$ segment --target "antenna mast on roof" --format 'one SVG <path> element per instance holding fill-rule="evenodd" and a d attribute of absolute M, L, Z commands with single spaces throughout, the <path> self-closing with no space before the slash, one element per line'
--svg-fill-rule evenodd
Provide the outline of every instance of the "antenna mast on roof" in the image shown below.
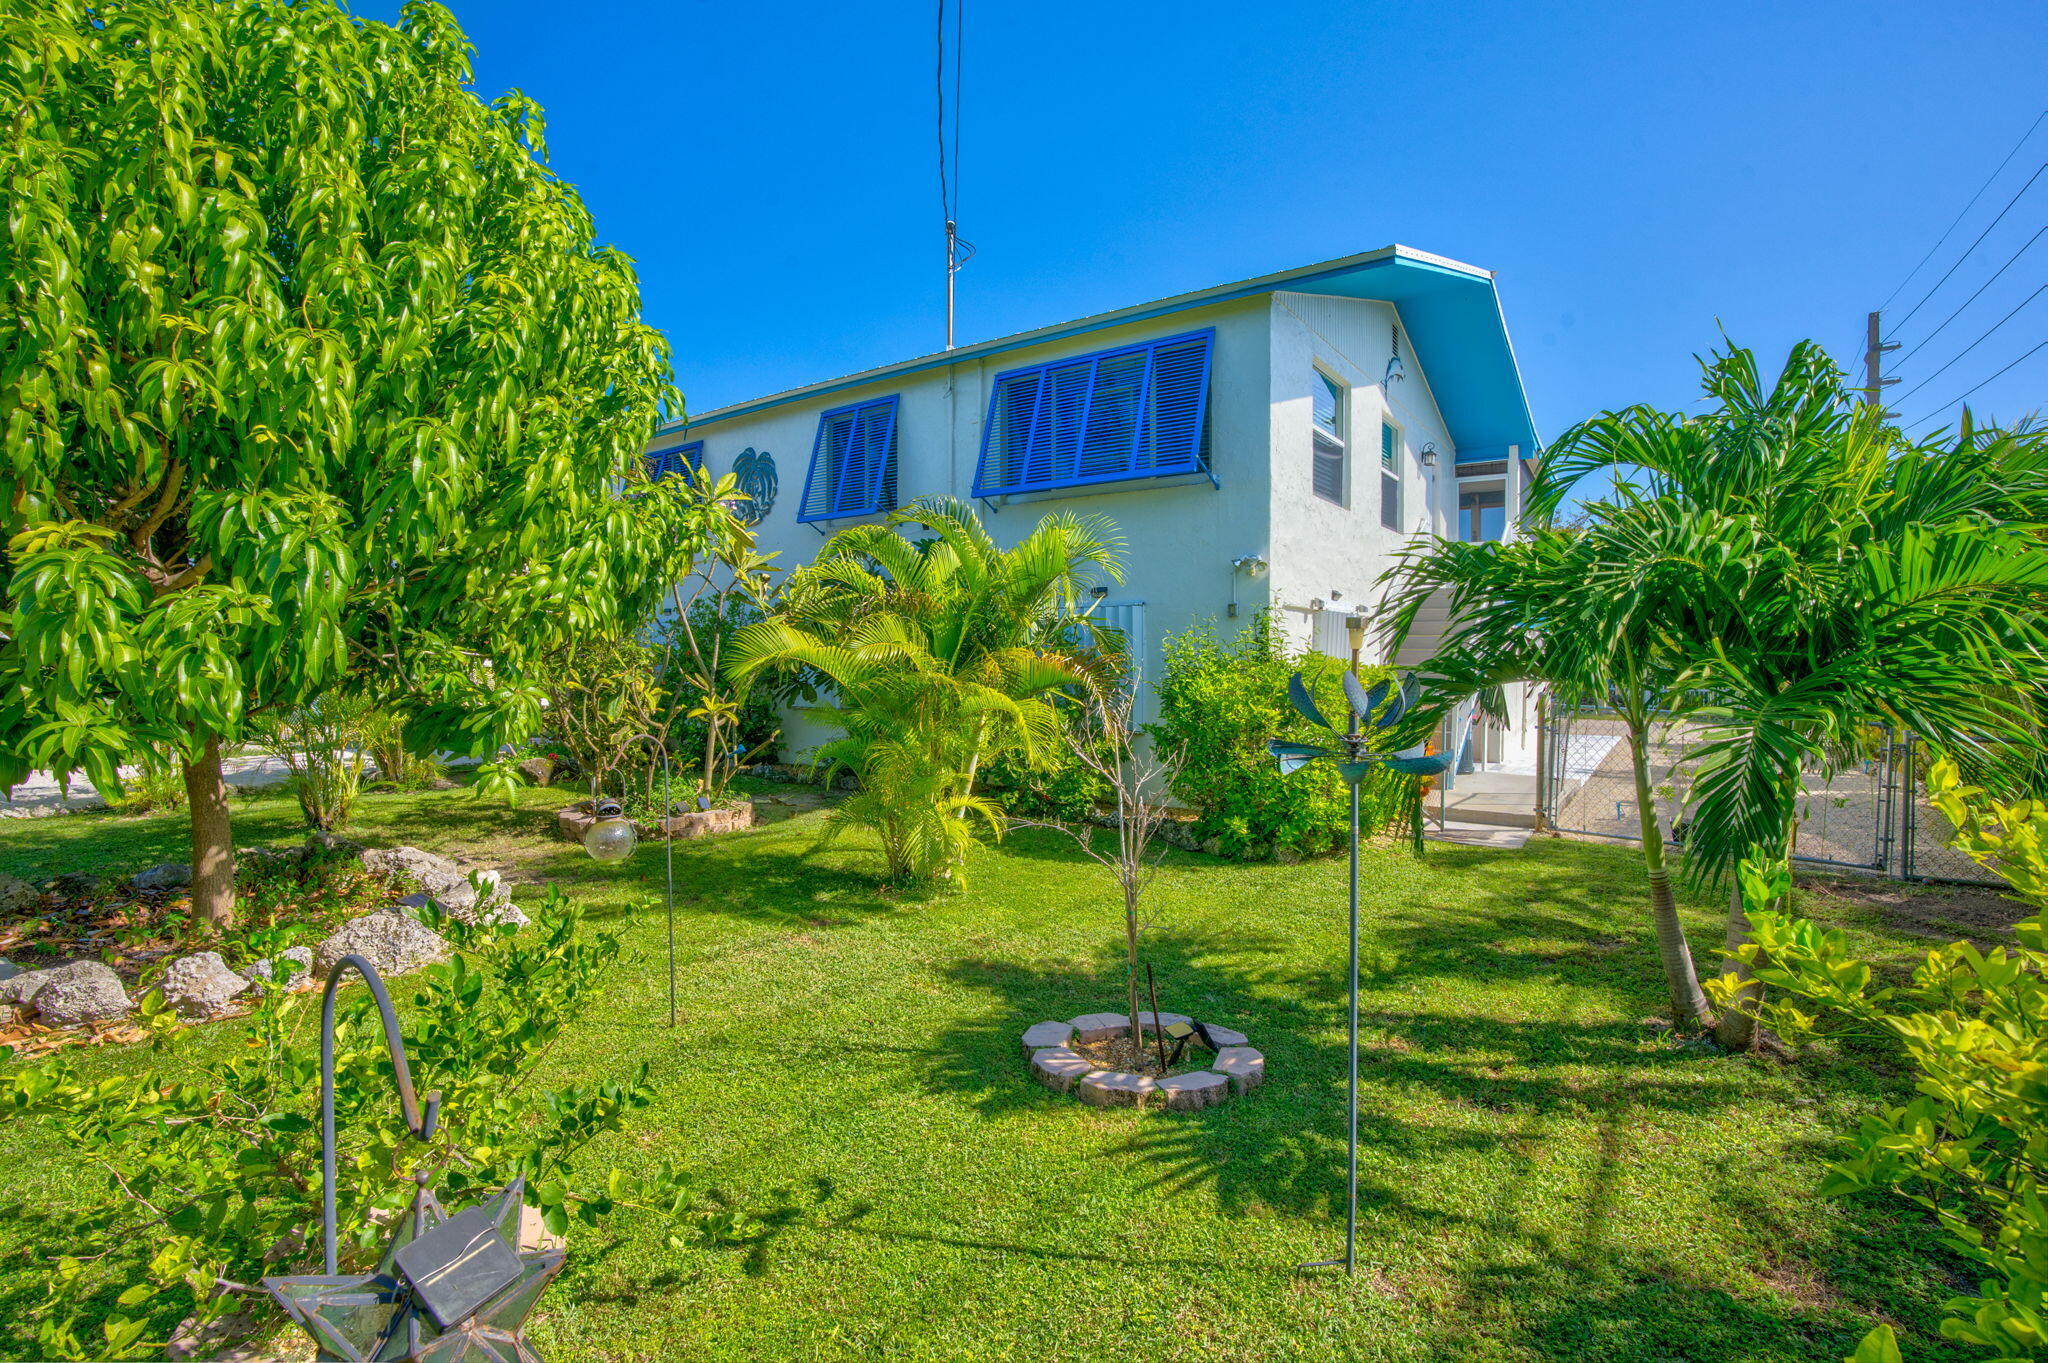
<path fill-rule="evenodd" d="M 937 0 L 936 86 L 938 163 L 946 247 L 946 300 L 945 345 L 948 350 L 955 348 L 955 275 L 976 253 L 975 247 L 958 234 L 960 81 L 965 0 L 951 0 L 953 12 L 951 117 L 949 125 L 946 81 L 948 57 L 946 23 L 948 0 Z"/>

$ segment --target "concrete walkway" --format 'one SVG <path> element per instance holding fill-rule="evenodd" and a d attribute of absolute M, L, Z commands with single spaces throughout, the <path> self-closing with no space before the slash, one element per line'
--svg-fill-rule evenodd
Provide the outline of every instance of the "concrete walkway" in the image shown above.
<path fill-rule="evenodd" d="M 68 797 L 51 774 L 39 770 L 12 790 L 6 802 L 0 805 L 0 818 L 33 818 L 106 808 L 107 803 L 81 774 L 73 774 Z M 224 780 L 231 787 L 253 788 L 281 784 L 290 774 L 282 759 L 266 756 L 227 757 L 223 761 Z M 129 765 L 120 769 L 124 780 L 136 774 L 137 769 Z"/>
<path fill-rule="evenodd" d="M 1427 800 L 1427 812 L 1432 820 L 1441 819 L 1447 823 L 1487 824 L 1523 828 L 1533 827 L 1538 779 L 1533 772 L 1479 771 L 1455 775 L 1450 792 L 1433 794 Z"/>

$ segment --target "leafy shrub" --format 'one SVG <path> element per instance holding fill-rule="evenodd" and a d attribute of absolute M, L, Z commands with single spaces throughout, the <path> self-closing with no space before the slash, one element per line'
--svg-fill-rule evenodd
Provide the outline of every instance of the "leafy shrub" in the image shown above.
<path fill-rule="evenodd" d="M 118 806 L 122 812 L 140 815 L 161 812 L 174 812 L 184 809 L 187 797 L 182 771 L 176 757 L 166 749 L 152 746 L 137 752 L 133 758 L 134 773 L 124 778 L 122 796 Z"/>
<path fill-rule="evenodd" d="M 1885 1189 L 1933 1213 L 1949 1245 L 1980 1267 L 1978 1292 L 1949 1300 L 1943 1335 L 1994 1350 L 2000 1359 L 2048 1358 L 2048 1204 L 2044 1206 L 2040 1155 L 2048 1143 L 2048 990 L 2048 911 L 2016 925 L 2018 950 L 1957 942 L 1931 950 L 1906 984 L 1888 985 L 1851 952 L 1845 936 L 1789 914 L 1752 911 L 1753 941 L 1738 953 L 1774 995 L 1761 1005 L 1759 1019 L 1791 1042 L 1821 1035 L 1860 1036 L 1902 1053 L 1916 1073 L 1917 1098 L 1864 1120 L 1854 1156 L 1832 1166 L 1820 1190 L 1836 1196 Z M 2048 910 L 2048 801 L 2002 804 L 1962 783 L 1954 765 L 1943 760 L 1929 771 L 1930 798 L 1955 825 L 1957 848 L 2004 876 L 2031 905 Z M 1791 888 L 1787 867 L 1752 859 L 1742 864 L 1743 894 L 1752 903 L 1773 903 Z M 1881 1329 L 1859 1350 L 1858 1359 L 1898 1358 Z"/>
<path fill-rule="evenodd" d="M 368 754 L 366 743 L 376 710 L 366 698 L 333 691 L 310 704 L 260 716 L 252 726 L 254 740 L 261 749 L 284 762 L 290 774 L 287 784 L 298 801 L 309 827 L 322 830 L 346 828 L 361 789 Z"/>
<path fill-rule="evenodd" d="M 1012 747 L 985 758 L 979 770 L 979 782 L 985 795 L 1014 817 L 1047 818 L 1070 823 L 1086 819 L 1100 803 L 1114 798 L 1110 784 L 1078 756 L 1070 744 L 1046 743 L 1034 757 Z M 1080 718 L 1078 709 L 1064 716 L 1062 722 L 1071 726 Z"/>
<path fill-rule="evenodd" d="M 679 624 L 669 622 L 662 682 L 662 719 L 673 760 L 685 772 L 695 765 L 707 793 L 720 794 L 739 765 L 753 761 L 771 760 L 781 728 L 777 707 L 779 677 L 766 676 L 726 682 L 717 663 L 735 633 L 765 617 L 751 600 L 702 597 L 690 603 Z M 707 749 L 714 754 L 710 771 L 704 768 Z M 715 717 L 720 729 L 715 738 L 710 729 Z"/>
<path fill-rule="evenodd" d="M 265 1275 L 318 1271 L 320 1185 L 318 995 L 270 991 L 244 1023 L 246 1044 L 180 1056 L 181 1031 L 153 993 L 137 1015 L 171 1059 L 163 1069 L 89 1079 L 64 1054 L 0 1077 L 0 1121 L 38 1121 L 105 1178 L 104 1186 L 50 1222 L 36 1252 L 51 1266 L 49 1294 L 37 1313 L 37 1357 L 122 1358 L 159 1351 L 169 1326 L 189 1312 L 212 1318 L 250 1305 L 249 1288 Z M 653 1098 L 644 1067 L 624 1079 L 540 1093 L 525 1085 L 559 1033 L 588 1007 L 592 984 L 620 952 L 615 938 L 584 933 L 580 916 L 553 890 L 528 929 L 468 927 L 438 914 L 427 919 L 457 947 L 450 960 L 392 983 L 404 1011 L 401 1025 L 418 1091 L 443 1094 L 441 1129 L 423 1146 L 397 1123 L 386 1048 L 368 990 L 353 988 L 342 998 L 337 1030 L 338 1214 L 343 1257 L 353 1267 L 371 1261 L 385 1220 L 410 1205 L 414 1169 L 431 1170 L 439 1194 L 450 1206 L 525 1176 L 528 1199 L 557 1234 L 575 1217 L 590 1224 L 622 1204 L 681 1214 L 686 1193 L 681 1177 L 666 1167 L 647 1177 L 583 1175 L 582 1149 Z"/>
<path fill-rule="evenodd" d="M 1158 685 L 1159 719 L 1146 728 L 1156 742 L 1184 753 L 1171 793 L 1196 811 L 1195 836 L 1215 839 L 1226 857 L 1261 857 L 1287 850 L 1309 856 L 1335 850 L 1348 840 L 1348 800 L 1344 783 L 1329 763 L 1317 762 L 1292 775 L 1281 776 L 1267 750 L 1268 740 L 1276 737 L 1306 743 L 1327 743 L 1331 735 L 1300 716 L 1287 699 L 1288 678 L 1299 669 L 1326 715 L 1334 721 L 1349 713 L 1340 682 L 1346 664 L 1316 653 L 1290 654 L 1271 614 L 1263 612 L 1231 639 L 1219 640 L 1212 625 L 1199 625 L 1165 642 L 1165 673 Z M 1361 830 L 1375 833 L 1408 807 L 1413 786 L 1381 767 L 1362 786 Z M 1393 676 L 1389 668 L 1361 668 L 1360 679 L 1369 686 Z"/>

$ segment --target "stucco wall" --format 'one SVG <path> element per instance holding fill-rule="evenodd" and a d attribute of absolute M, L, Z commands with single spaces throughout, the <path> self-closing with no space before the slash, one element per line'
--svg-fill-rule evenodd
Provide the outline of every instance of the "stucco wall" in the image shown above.
<path fill-rule="evenodd" d="M 1054 510 L 1109 517 L 1126 540 L 1126 581 L 1112 587 L 1104 604 L 1144 603 L 1145 625 L 1138 666 L 1147 678 L 1158 676 L 1161 638 L 1208 616 L 1232 630 L 1263 601 L 1263 579 L 1237 578 L 1240 617 L 1229 619 L 1235 557 L 1272 554 L 1267 535 L 1270 392 L 1267 300 L 1255 297 L 1095 332 L 689 429 L 689 438 L 705 441 L 705 456 L 713 472 L 725 473 L 745 448 L 773 453 L 780 486 L 775 505 L 755 532 L 762 552 L 778 552 L 777 566 L 786 571 L 814 559 L 826 532 L 850 522 L 799 524 L 797 517 L 820 412 L 893 393 L 899 395 L 897 445 L 899 502 L 943 491 L 966 499 L 971 493 L 990 387 L 999 372 L 1070 356 L 1211 327 L 1216 331 L 1209 402 L 1211 463 L 1218 482 L 1016 500 L 994 509 L 976 504 L 993 536 L 1012 544 Z M 785 752 L 799 756 L 833 731 L 797 714 L 785 727 Z"/>

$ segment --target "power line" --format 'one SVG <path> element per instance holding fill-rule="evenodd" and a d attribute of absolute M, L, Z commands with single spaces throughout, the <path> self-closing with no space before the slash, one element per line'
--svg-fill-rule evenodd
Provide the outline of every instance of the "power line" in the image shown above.
<path fill-rule="evenodd" d="M 1903 355 L 1899 362 L 1903 364 L 1935 337 L 1993 283 L 2044 234 L 2048 234 L 2048 225 L 2044 225 L 2002 265 L 1979 288 L 1932 331 Z"/>
<path fill-rule="evenodd" d="M 1988 189 L 2048 116 L 2048 109 L 2044 109 L 1979 188 L 1936 242 L 1879 306 L 1880 312 L 1887 308 L 1909 282 L 1933 257 Z"/>
<path fill-rule="evenodd" d="M 2048 340 L 2040 343 L 1956 398 L 1942 404 L 1932 409 L 1924 416 L 1907 423 L 1910 426 L 1917 426 L 1957 403 L 1965 400 L 1979 390 L 2043 349 L 2048 349 Z"/>
<path fill-rule="evenodd" d="M 1904 326 L 1969 257 L 2017 202 L 2048 168 L 2048 162 L 2044 162 L 2012 198 L 1979 236 L 1907 313 L 1900 321 L 1899 326 Z"/>
<path fill-rule="evenodd" d="M 2043 292 L 2048 292 L 2048 284 L 2036 290 L 1950 360 L 1927 376 L 1901 396 L 1901 400 L 1912 395 L 1967 355 Z"/>

